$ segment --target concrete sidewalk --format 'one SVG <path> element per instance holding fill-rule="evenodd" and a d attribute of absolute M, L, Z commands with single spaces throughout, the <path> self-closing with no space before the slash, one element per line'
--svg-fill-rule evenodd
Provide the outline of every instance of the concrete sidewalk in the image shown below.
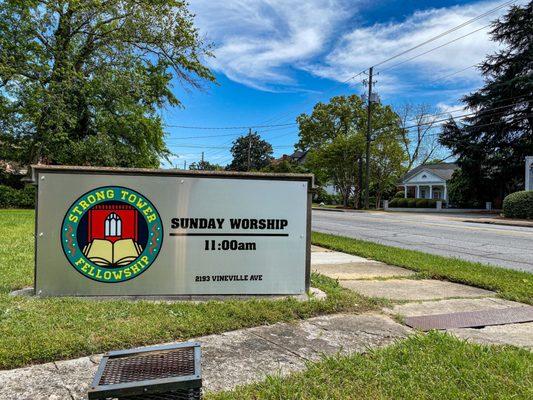
<path fill-rule="evenodd" d="M 347 354 L 366 351 L 371 348 L 387 345 L 398 339 L 404 338 L 412 331 L 385 315 L 369 313 L 361 315 L 341 314 L 318 317 L 296 323 L 281 323 L 202 337 L 194 339 L 202 344 L 202 367 L 204 389 L 211 391 L 217 391 L 231 389 L 240 384 L 245 384 L 264 379 L 269 374 L 285 374 L 304 369 L 307 361 L 317 361 L 324 355 L 330 355 L 338 353 Z M 95 372 L 101 356 L 97 355 L 73 360 L 61 361 L 7 371 L 0 371 L 0 400 L 56 400 L 63 399 L 78 400 L 86 399 L 86 394 Z"/>
<path fill-rule="evenodd" d="M 386 308 L 382 311 L 401 320 L 407 317 L 508 308 L 531 306 L 497 298 L 494 292 L 461 284 L 438 280 L 416 279 L 413 271 L 341 253 L 333 252 L 313 246 L 313 270 L 335 279 L 339 279 L 340 284 L 365 296 L 382 298 L 401 303 L 390 308 Z M 533 349 L 533 322 L 475 328 L 455 328 L 447 331 L 456 336 L 485 344 L 506 344 Z M 338 264 L 324 263 L 325 259 L 338 260 Z"/>
<path fill-rule="evenodd" d="M 312 246 L 312 270 L 339 280 L 341 285 L 364 295 L 389 299 L 392 303 L 391 307 L 383 309 L 383 313 L 347 314 L 329 315 L 291 323 L 281 323 L 202 337 L 194 339 L 202 344 L 204 388 L 210 392 L 231 389 L 238 385 L 262 380 L 269 374 L 285 374 L 304 369 L 307 361 L 318 361 L 323 355 L 360 353 L 372 348 L 388 345 L 413 333 L 413 330 L 397 322 L 405 317 L 446 313 L 504 308 L 524 305 L 496 298 L 493 292 L 455 283 L 433 280 L 418 280 L 412 271 L 370 260 Z M 95 355 L 74 360 L 61 361 L 0 372 L 0 400 L 33 400 L 86 399 L 86 394 L 101 356 Z M 533 323 L 524 323 L 486 327 L 482 329 L 453 329 L 449 332 L 460 337 L 483 343 L 510 344 L 533 349 Z"/>

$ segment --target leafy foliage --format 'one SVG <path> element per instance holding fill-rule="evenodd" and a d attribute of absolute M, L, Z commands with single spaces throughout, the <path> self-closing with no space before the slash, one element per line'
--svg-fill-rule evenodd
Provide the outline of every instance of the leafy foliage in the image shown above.
<path fill-rule="evenodd" d="M 220 171 L 225 169 L 220 165 L 208 162 L 209 161 L 202 160 L 202 161 L 190 163 L 189 170 L 196 170 L 215 171 Z"/>
<path fill-rule="evenodd" d="M 27 186 L 20 189 L 16 189 L 9 186 L 0 185 L 0 208 L 27 208 L 27 209 L 35 207 L 35 187 L 31 186 Z"/>
<path fill-rule="evenodd" d="M 487 179 L 480 180 L 474 185 L 472 184 L 471 179 L 465 171 L 458 169 L 453 174 L 451 179 L 448 183 L 448 196 L 450 204 L 457 207 L 464 208 L 477 208 L 481 207 L 482 202 L 478 199 L 482 197 L 483 189 L 486 185 L 490 185 L 490 181 Z"/>
<path fill-rule="evenodd" d="M 504 216 L 510 218 L 514 218 L 533 219 L 533 191 L 521 191 L 510 194 L 504 199 L 503 206 L 503 212 Z"/>
<path fill-rule="evenodd" d="M 317 103 L 310 115 L 302 114 L 297 118 L 300 130 L 298 148 L 309 151 L 306 164 L 317 177 L 319 182 L 333 184 L 342 195 L 344 207 L 348 205 L 350 198 L 354 197 L 354 205 L 358 209 L 364 175 L 364 157 L 366 137 L 367 111 L 361 98 L 355 95 L 334 97 L 327 103 Z M 373 134 L 371 148 L 370 186 L 375 196 L 375 202 L 379 203 L 383 193 L 394 188 L 396 182 L 403 171 L 402 163 L 406 160 L 405 153 L 400 143 L 401 137 L 400 118 L 390 107 L 374 104 L 372 108 L 372 120 Z"/>
<path fill-rule="evenodd" d="M 200 39 L 185 3 L 176 0 L 140 1 L 109 0 L 59 1 L 10 0 L 0 2 L 0 115 L 3 149 L 10 157 L 25 164 L 39 162 L 46 163 L 150 167 L 159 166 L 159 158 L 169 154 L 163 139 L 164 135 L 162 122 L 156 111 L 165 104 L 176 106 L 181 104 L 169 89 L 174 76 L 181 82 L 197 86 L 204 80 L 214 80 L 213 76 L 200 60 L 201 56 L 210 56 L 209 50 Z"/>
<path fill-rule="evenodd" d="M 493 23 L 491 34 L 494 40 L 505 45 L 505 48 L 488 57 L 479 67 L 485 79 L 485 84 L 481 89 L 464 97 L 463 101 L 476 114 L 466 119 L 464 126 L 452 120 L 446 124 L 440 137 L 441 143 L 451 149 L 458 158 L 458 162 L 464 173 L 461 177 L 461 181 L 467 188 L 472 200 L 479 202 L 502 199 L 507 194 L 523 188 L 524 178 L 523 168 L 525 156 L 531 155 L 533 147 L 533 80 L 530 73 L 533 68 L 533 41 L 531 37 L 531 28 L 533 24 L 533 1 L 521 6 L 512 6 L 506 15 Z"/>
<path fill-rule="evenodd" d="M 227 168 L 234 171 L 241 171 L 260 170 L 270 164 L 272 159 L 273 149 L 271 145 L 266 141 L 261 139 L 260 135 L 256 132 L 250 132 L 249 134 L 241 136 L 234 141 L 231 150 L 233 157 L 231 164 Z"/>
<path fill-rule="evenodd" d="M 309 169 L 292 161 L 288 160 L 283 160 L 279 162 L 272 162 L 261 170 L 262 172 L 279 173 L 309 173 Z"/>

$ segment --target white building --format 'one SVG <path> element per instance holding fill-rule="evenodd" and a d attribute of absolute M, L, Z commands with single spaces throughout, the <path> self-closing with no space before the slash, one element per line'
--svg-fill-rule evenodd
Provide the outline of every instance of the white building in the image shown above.
<path fill-rule="evenodd" d="M 448 200 L 448 183 L 452 176 L 454 171 L 460 168 L 456 164 L 452 163 L 440 163 L 436 164 L 427 164 L 418 166 L 407 173 L 402 180 L 400 186 L 403 186 L 406 198 L 441 199 Z"/>

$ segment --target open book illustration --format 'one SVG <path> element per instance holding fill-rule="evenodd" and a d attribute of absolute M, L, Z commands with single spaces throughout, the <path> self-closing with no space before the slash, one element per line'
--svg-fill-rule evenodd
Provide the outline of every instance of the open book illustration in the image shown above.
<path fill-rule="evenodd" d="M 99 239 L 95 239 L 84 248 L 83 251 L 84 255 L 91 261 L 97 265 L 105 267 L 118 267 L 127 265 L 134 261 L 142 252 L 142 247 L 131 239 L 125 239 L 119 240 L 113 243 L 111 241 Z"/>

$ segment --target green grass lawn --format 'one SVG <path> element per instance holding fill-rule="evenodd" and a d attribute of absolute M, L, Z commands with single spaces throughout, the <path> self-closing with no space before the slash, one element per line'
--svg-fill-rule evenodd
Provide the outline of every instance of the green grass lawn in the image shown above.
<path fill-rule="evenodd" d="M 317 245 L 398 266 L 407 268 L 418 272 L 425 277 L 463 283 L 495 291 L 502 297 L 511 300 L 523 302 L 529 304 L 533 304 L 533 274 L 456 259 L 388 246 L 356 239 L 315 232 L 313 232 L 312 242 Z"/>
<path fill-rule="evenodd" d="M 433 332 L 424 336 L 414 336 L 388 347 L 372 351 L 366 355 L 340 356 L 328 358 L 321 362 L 310 364 L 304 372 L 293 374 L 284 378 L 273 376 L 261 383 L 240 387 L 233 391 L 207 395 L 207 400 L 253 399 L 296 399 L 300 400 L 347 399 L 401 399 L 405 400 L 438 399 L 533 399 L 533 353 L 510 347 L 486 346 L 471 344 L 442 333 Z"/>
<path fill-rule="evenodd" d="M 0 210 L 0 369 L 14 368 L 29 364 L 76 357 L 109 350 L 186 339 L 197 336 L 271 323 L 309 317 L 321 314 L 349 311 L 359 312 L 377 307 L 376 303 L 342 288 L 333 280 L 317 275 L 312 276 L 312 285 L 325 291 L 328 295 L 327 301 L 298 302 L 294 299 L 211 302 L 200 304 L 139 301 L 135 302 L 114 300 L 96 301 L 73 298 L 51 298 L 45 299 L 9 296 L 10 291 L 33 285 L 33 211 L 23 210 Z"/>

